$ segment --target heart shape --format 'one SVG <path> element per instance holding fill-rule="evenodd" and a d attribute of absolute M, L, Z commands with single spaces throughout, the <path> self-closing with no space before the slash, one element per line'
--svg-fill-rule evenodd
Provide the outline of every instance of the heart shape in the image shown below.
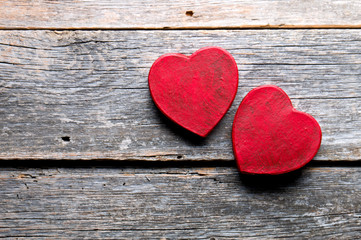
<path fill-rule="evenodd" d="M 247 94 L 241 103 L 236 113 L 233 125 L 232 134 L 233 149 L 239 170 L 244 173 L 257 174 L 273 174 L 271 175 L 286 173 L 300 168 L 309 162 L 316 154 L 320 146 L 322 134 L 321 129 L 317 121 L 309 114 L 295 110 L 288 96 L 281 88 L 274 86 L 266 85 L 254 89 Z"/>
<path fill-rule="evenodd" d="M 238 71 L 236 63 L 230 53 L 223 49 L 218 47 L 207 47 L 198 50 L 189 57 L 176 53 L 163 55 L 154 62 L 150 70 L 148 79 L 150 92 L 155 103 L 162 113 L 181 126 L 198 135 L 204 137 L 215 127 L 225 114 L 231 105 L 237 92 L 238 82 Z"/>

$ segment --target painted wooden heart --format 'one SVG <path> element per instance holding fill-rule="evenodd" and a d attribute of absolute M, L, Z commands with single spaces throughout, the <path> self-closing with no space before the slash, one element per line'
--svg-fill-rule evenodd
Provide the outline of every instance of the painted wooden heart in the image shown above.
<path fill-rule="evenodd" d="M 178 53 L 168 54 L 163 55 L 155 61 L 150 70 L 148 80 L 151 95 L 157 107 L 169 118 L 181 126 L 198 135 L 204 137 L 215 127 L 225 114 L 231 105 L 237 92 L 238 82 L 238 71 L 236 63 L 233 57 L 228 52 L 221 48 L 217 47 L 207 47 L 198 50 L 189 57 Z"/>
<path fill-rule="evenodd" d="M 292 171 L 302 167 L 310 161 L 316 154 L 320 146 L 322 134 L 321 129 L 317 121 L 309 114 L 295 110 L 290 100 L 286 93 L 281 88 L 274 86 L 266 85 L 254 89 L 247 94 L 241 103 L 235 116 L 232 132 L 233 149 L 238 167 L 241 172 L 253 174 L 280 174 Z"/>

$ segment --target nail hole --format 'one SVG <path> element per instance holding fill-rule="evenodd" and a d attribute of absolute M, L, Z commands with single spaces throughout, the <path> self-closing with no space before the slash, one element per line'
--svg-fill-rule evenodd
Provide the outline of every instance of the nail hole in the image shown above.
<path fill-rule="evenodd" d="M 180 155 L 176 157 L 178 158 L 176 159 L 181 159 L 183 157 Z"/>
<path fill-rule="evenodd" d="M 70 141 L 70 137 L 68 136 L 65 136 L 61 137 L 62 140 L 66 142 L 69 142 Z"/>
<path fill-rule="evenodd" d="M 192 17 L 194 14 L 194 12 L 192 11 L 186 11 L 185 15 L 186 13 L 186 16 L 188 16 Z"/>

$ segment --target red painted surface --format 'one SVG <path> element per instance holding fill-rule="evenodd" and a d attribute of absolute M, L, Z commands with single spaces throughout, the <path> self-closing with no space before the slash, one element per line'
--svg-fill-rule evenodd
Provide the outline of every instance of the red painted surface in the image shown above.
<path fill-rule="evenodd" d="M 318 122 L 309 114 L 298 111 L 294 109 L 290 100 L 286 93 L 281 88 L 266 85 L 254 89 L 248 93 L 241 103 L 235 116 L 232 133 L 233 148 L 238 167 L 241 172 L 253 174 L 280 174 L 292 171 L 302 167 L 310 161 L 316 154 L 320 146 L 322 133 Z"/>
<path fill-rule="evenodd" d="M 197 51 L 189 57 L 176 53 L 163 55 L 155 61 L 150 70 L 148 81 L 151 95 L 157 107 L 169 118 L 181 126 L 198 135 L 204 137 L 213 129 L 225 114 L 231 105 L 237 92 L 238 82 L 238 71 L 236 63 L 232 56 L 228 52 L 221 48 L 217 47 L 206 47 Z"/>

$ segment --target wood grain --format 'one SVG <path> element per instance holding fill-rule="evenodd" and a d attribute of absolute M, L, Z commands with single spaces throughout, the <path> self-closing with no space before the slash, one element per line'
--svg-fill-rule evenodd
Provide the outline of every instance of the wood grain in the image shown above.
<path fill-rule="evenodd" d="M 234 115 L 242 98 L 253 88 L 265 84 L 273 84 L 282 88 L 290 97 L 296 109 L 312 114 L 320 124 L 323 134 L 321 148 L 315 160 L 350 161 L 361 160 L 361 117 L 361 80 L 360 30 L 259 30 L 167 31 L 0 31 L 0 42 L 0 159 L 103 159 L 126 160 L 234 160 L 231 145 L 231 129 Z M 240 78 L 238 93 L 230 111 L 209 136 L 203 140 L 192 135 L 169 122 L 155 107 L 149 93 L 147 81 L 148 72 L 153 62 L 164 53 L 178 52 L 189 55 L 199 48 L 211 45 L 221 46 L 233 55 L 238 65 Z"/>
<path fill-rule="evenodd" d="M 361 168 L 333 167 L 313 167 L 277 178 L 253 178 L 239 175 L 235 167 L 203 168 L 199 167 L 151 168 L 104 167 L 102 168 L 76 168 L 22 169 L 0 168 L 0 237 L 10 239 L 85 239 L 140 239 L 192 239 L 196 238 L 209 239 L 272 239 L 276 238 L 309 239 L 355 239 L 360 236 L 361 224 Z"/>
<path fill-rule="evenodd" d="M 23 0 L 1 0 L 0 5 L 0 29 L 7 29 L 111 29 L 137 29 L 212 28 L 361 28 L 361 3 L 357 0 L 310 0 L 306 1 L 292 0 L 288 1 L 278 0 L 260 0 L 256 1 L 250 0 L 215 1 L 202 0 L 196 1 L 191 0 L 179 1 L 157 0 L 159 1 L 131 0 L 122 1 L 104 0 L 74 1 L 70 0 L 56 1 L 37 0 L 33 1 Z"/>

